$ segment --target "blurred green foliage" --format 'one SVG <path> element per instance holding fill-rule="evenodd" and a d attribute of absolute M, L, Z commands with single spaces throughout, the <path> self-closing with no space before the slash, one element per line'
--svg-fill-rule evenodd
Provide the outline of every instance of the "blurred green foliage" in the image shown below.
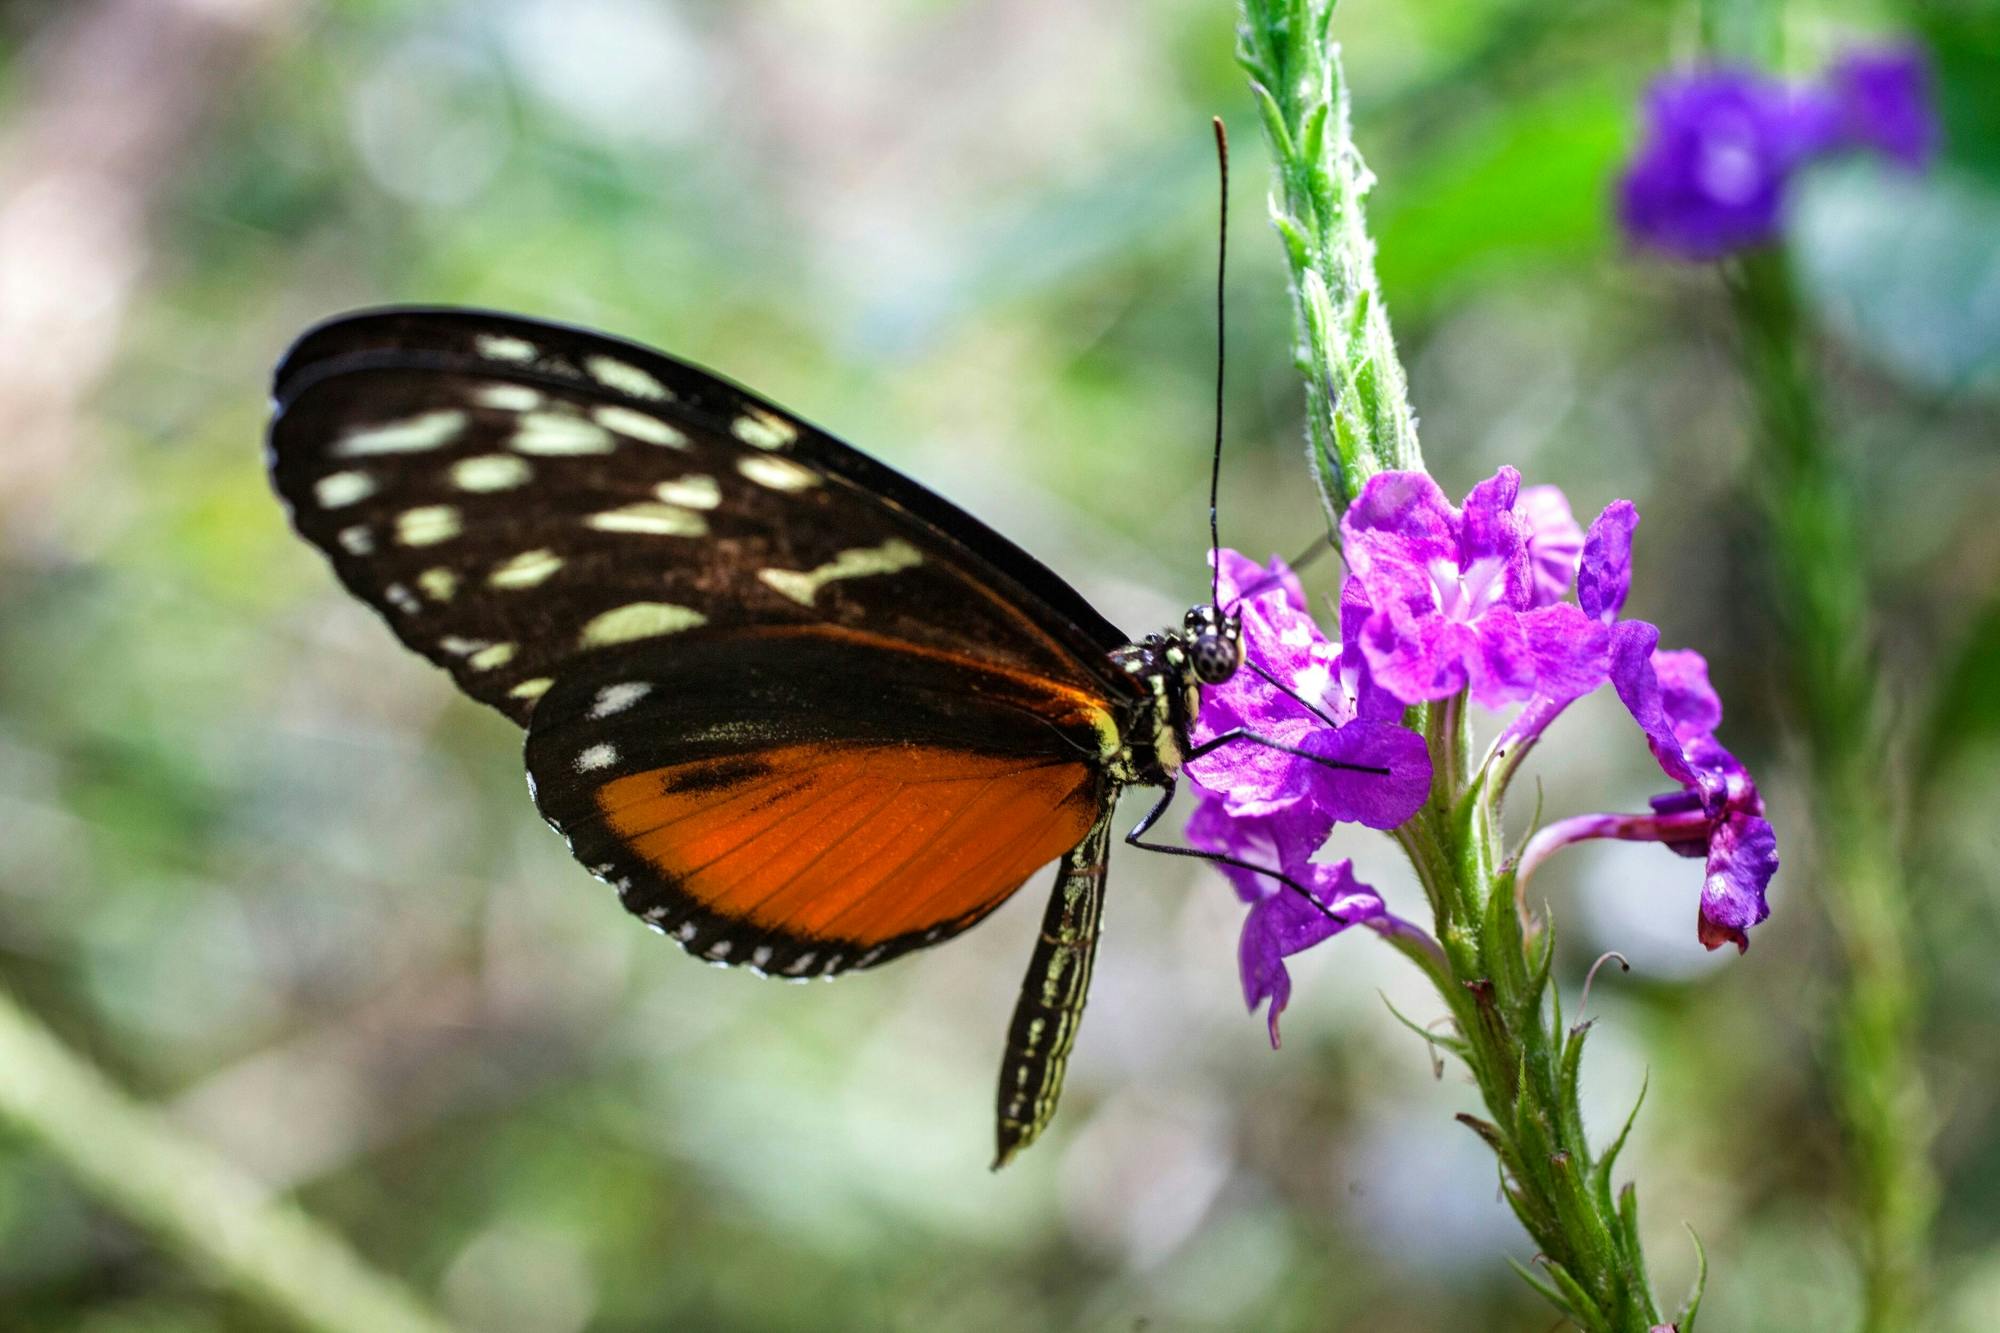
<path fill-rule="evenodd" d="M 100 352 L 0 376 L 0 412 L 54 395 L 0 461 L 0 982 L 175 1122 L 288 1192 L 468 1328 L 1545 1329 L 1543 1308 L 1505 1269 L 1518 1240 L 1479 1146 L 1450 1117 L 1474 1102 L 1382 1008 L 1377 988 L 1424 1021 L 1423 987 L 1365 939 L 1304 959 L 1281 1054 L 1235 994 L 1233 895 L 1161 858 L 1117 857 L 1105 959 L 1053 1135 L 1003 1176 L 985 1173 L 994 1060 L 1040 903 L 1013 906 L 950 950 L 831 986 L 787 987 L 696 966 L 623 917 L 532 814 L 512 733 L 398 648 L 286 528 L 257 456 L 267 369 L 295 331 L 330 311 L 384 300 L 486 303 L 599 326 L 658 343 L 752 384 L 978 510 L 1137 631 L 1174 618 L 1202 584 L 1212 211 L 1206 116 L 1249 122 L 1225 3 L 599 3 L 15 3 L 0 6 L 0 210 L 74 163 L 45 132 L 155 106 L 180 119 L 158 154 L 99 180 L 142 219 L 129 257 L 53 234 L 1 256 L 0 306 L 45 266 Z M 1376 189 L 1370 209 L 1429 464 L 1455 493 L 1503 460 L 1566 487 L 1580 512 L 1629 495 L 1646 515 L 1633 608 L 1708 653 L 1731 709 L 1724 739 L 1769 775 L 1782 837 L 1803 825 L 1777 733 L 1756 527 L 1734 496 L 1746 422 L 1715 281 L 1627 256 L 1605 222 L 1604 197 L 1646 78 L 1691 42 L 1681 6 L 1350 0 L 1339 21 Z M 1952 140 L 1928 182 L 1816 181 L 1796 233 L 1844 445 L 1864 482 L 1898 716 L 1946 763 L 1914 811 L 1931 1063 L 1945 1111 L 1943 1279 L 1954 1329 L 2000 1325 L 2000 1069 L 1990 1057 L 2000 928 L 1995 543 L 2000 145 L 1991 6 L 1842 2 L 1792 11 L 1797 59 L 1813 64 L 1852 38 L 1913 32 L 1933 43 Z M 1770 923 L 1743 959 L 1703 955 L 1692 936 L 1697 868 L 1648 848 L 1596 848 L 1546 872 L 1570 997 L 1597 952 L 1621 947 L 1637 968 L 1597 985 L 1590 1113 L 1608 1132 L 1650 1071 L 1651 1093 L 1625 1166 L 1644 1183 L 1655 1278 L 1672 1293 L 1693 1267 L 1679 1222 L 1697 1225 L 1716 1265 L 1705 1313 L 1716 1329 L 1830 1329 L 1852 1312 L 1832 1120 L 1817 1075 L 1833 955 L 1796 832 Z M 209 1331 L 263 1325 L 68 1182 L 30 1143 L 0 1138 L 0 1328 Z M 1278 247 L 1260 224 L 1266 166 L 1239 133 L 1223 537 L 1251 551 L 1293 550 L 1315 533 Z M 1658 779 L 1630 727 L 1601 699 L 1565 720 L 1537 767 L 1551 813 L 1643 799 Z M 94 65 L 63 59 L 89 31 L 100 64 L 179 11 L 208 13 L 207 61 L 134 58 L 144 77 L 77 113 Z M 1415 900 L 1386 843 L 1352 837 L 1363 872 Z M 93 261 L 132 276 L 92 287 Z"/>

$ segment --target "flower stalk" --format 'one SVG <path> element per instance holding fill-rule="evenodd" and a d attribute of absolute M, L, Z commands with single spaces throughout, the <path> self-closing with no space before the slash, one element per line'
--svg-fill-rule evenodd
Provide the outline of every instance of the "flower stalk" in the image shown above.
<path fill-rule="evenodd" d="M 1422 462 L 1404 376 L 1375 276 L 1373 243 L 1366 229 L 1364 199 L 1374 180 L 1351 140 L 1347 87 L 1329 28 L 1335 5 L 1329 0 L 1244 0 L 1236 58 L 1249 76 L 1278 175 L 1269 210 L 1289 263 L 1296 332 L 1295 362 L 1306 386 L 1309 461 L 1326 506 L 1336 522 L 1370 475 L 1389 470 L 1420 470 Z"/>
<path fill-rule="evenodd" d="M 1423 697 L 1403 712 L 1402 723 L 1423 736 L 1433 771 L 1427 799 L 1392 831 L 1424 886 L 1443 960 L 1427 967 L 1456 1031 L 1429 1039 L 1464 1062 L 1480 1088 L 1486 1115 L 1460 1115 L 1498 1158 L 1503 1192 L 1538 1251 L 1521 1275 L 1578 1327 L 1597 1333 L 1642 1333 L 1662 1327 L 1640 1244 L 1636 1190 L 1615 1185 L 1613 1174 L 1625 1131 L 1598 1152 L 1583 1121 L 1577 1084 L 1589 1023 L 1565 1028 L 1551 975 L 1553 932 L 1530 933 L 1515 903 L 1513 870 L 1505 862 L 1498 805 L 1506 777 L 1541 725 L 1516 747 L 1481 756 L 1471 744 L 1470 701 L 1485 703 L 1507 683 L 1473 680 L 1466 689 Z M 1260 108 L 1276 167 L 1271 216 L 1290 265 L 1299 368 L 1305 383 L 1310 461 L 1332 522 L 1362 519 L 1364 484 L 1381 472 L 1421 473 L 1423 466 L 1401 367 L 1376 283 L 1362 203 L 1371 179 L 1352 143 L 1346 88 L 1329 30 L 1334 5 L 1327 0 L 1243 0 L 1238 53 Z M 1349 566 L 1365 576 L 1366 556 L 1350 530 L 1345 541 Z M 1497 477 L 1491 503 L 1512 512 L 1511 484 Z M 1594 627 L 1572 606 L 1562 627 L 1574 636 Z M 1692 1330 L 1700 1283 L 1674 1327 Z M 1537 699 L 1543 722 L 1568 701 Z"/>

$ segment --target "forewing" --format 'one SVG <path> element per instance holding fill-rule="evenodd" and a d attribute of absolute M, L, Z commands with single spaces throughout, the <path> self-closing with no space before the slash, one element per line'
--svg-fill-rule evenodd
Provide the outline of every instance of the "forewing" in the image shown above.
<path fill-rule="evenodd" d="M 376 608 L 406 644 L 449 671 L 464 691 L 524 724 L 553 683 L 590 656 L 746 628 L 831 627 L 1048 681 L 1107 700 L 1131 689 L 1106 657 L 1124 638 L 1059 578 L 969 515 L 782 410 L 705 372 L 640 346 L 562 327 L 482 312 L 410 309 L 348 315 L 305 334 L 277 371 L 269 456 L 273 479 L 300 532 L 326 553 L 346 587 Z"/>
<path fill-rule="evenodd" d="M 1037 867 L 1068 852 L 1105 813 L 1109 796 L 1096 761 L 1097 725 L 1074 697 L 1026 677 L 876 643 L 835 627 L 728 631 L 689 639 L 673 654 L 605 653 L 565 675 L 540 703 L 530 728 L 526 759 L 538 806 L 581 862 L 616 888 L 625 906 L 697 956 L 797 978 L 869 966 L 956 934 L 1002 903 Z"/>

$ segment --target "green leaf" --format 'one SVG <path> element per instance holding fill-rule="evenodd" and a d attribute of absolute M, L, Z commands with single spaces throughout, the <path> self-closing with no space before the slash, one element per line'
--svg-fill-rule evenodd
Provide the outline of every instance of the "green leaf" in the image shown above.
<path fill-rule="evenodd" d="M 1687 1229 L 1696 1252 L 1697 1260 L 1697 1271 L 1688 1296 L 1674 1322 L 1677 1333 L 1693 1333 L 1705 1289 L 1708 1272 L 1708 1265 L 1704 1248 L 1697 1233 L 1689 1225 Z"/>

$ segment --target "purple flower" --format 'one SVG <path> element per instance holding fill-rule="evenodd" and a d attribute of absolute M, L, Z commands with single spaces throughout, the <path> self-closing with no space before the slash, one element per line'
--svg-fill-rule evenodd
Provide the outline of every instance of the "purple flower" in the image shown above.
<path fill-rule="evenodd" d="M 1246 1004 L 1253 1013 L 1268 1000 L 1268 1029 L 1273 1049 L 1280 1045 L 1279 1018 L 1291 998 L 1291 981 L 1284 959 L 1359 924 L 1389 931 L 1417 929 L 1389 914 L 1378 892 L 1355 878 L 1349 859 L 1331 865 L 1311 863 L 1312 843 L 1299 840 L 1293 824 L 1232 816 L 1221 798 L 1202 792 L 1186 830 L 1192 846 L 1278 869 L 1305 891 L 1304 895 L 1270 877 L 1227 865 L 1220 867 L 1250 908 L 1239 939 L 1238 963 Z"/>
<path fill-rule="evenodd" d="M 1531 697 L 1542 680 L 1568 691 L 1590 676 L 1592 651 L 1581 614 L 1568 605 L 1538 605 L 1527 524 L 1518 510 L 1519 474 L 1505 467 L 1470 491 L 1462 508 L 1453 508 L 1427 474 L 1389 471 L 1370 478 L 1343 520 L 1346 557 L 1369 611 L 1356 634 L 1374 681 L 1404 704 L 1446 698 L 1466 688 L 1482 706 L 1497 708 Z"/>
<path fill-rule="evenodd" d="M 1648 622 L 1617 620 L 1629 593 L 1632 541 L 1640 517 L 1631 502 L 1617 499 L 1590 525 L 1577 576 L 1580 616 L 1608 639 L 1608 675 L 1665 774 L 1681 789 L 1652 799 L 1649 815 L 1595 814 L 1561 821 L 1539 831 L 1524 850 L 1517 874 L 1523 880 L 1555 849 L 1588 838 L 1656 841 L 1683 855 L 1706 858 L 1707 868 L 1698 920 L 1698 936 L 1711 950 L 1727 940 L 1747 949 L 1747 929 L 1769 915 L 1764 892 L 1777 868 L 1776 843 L 1753 779 L 1713 735 L 1723 719 L 1720 700 L 1709 683 L 1705 659 L 1692 650 L 1658 652 L 1659 630 Z M 1529 746 L 1566 701 L 1538 695 L 1506 733 L 1507 742 Z"/>
<path fill-rule="evenodd" d="M 1710 69 L 1663 77 L 1650 88 L 1646 102 L 1646 137 L 1619 184 L 1619 220 L 1625 232 L 1640 244 L 1686 259 L 1708 259 L 1774 241 L 1779 228 L 1787 183 L 1800 164 L 1837 141 L 1839 111 L 1824 94 L 1797 90 L 1749 71 Z"/>
<path fill-rule="evenodd" d="M 1186 766 L 1191 780 L 1220 797 L 1230 816 L 1282 820 L 1296 825 L 1307 857 L 1337 822 L 1359 822 L 1375 828 L 1393 828 L 1414 813 L 1428 795 L 1432 765 L 1420 735 L 1382 719 L 1372 707 L 1374 686 L 1350 667 L 1340 646 L 1327 641 L 1309 615 L 1296 579 L 1275 558 L 1267 569 L 1232 551 L 1222 551 L 1218 573 L 1221 602 L 1242 616 L 1246 667 L 1222 685 L 1205 687 L 1190 737 L 1198 746 L 1233 731 L 1246 730 L 1279 746 L 1248 737 L 1224 744 Z M 1371 773 L 1320 761 L 1387 771 Z M 1377 715 L 1363 716 L 1364 701 Z"/>
<path fill-rule="evenodd" d="M 1897 49 L 1859 50 L 1846 53 L 1828 71 L 1827 82 L 1840 111 L 1841 134 L 1848 145 L 1875 150 L 1913 171 L 1926 168 L 1937 147 L 1938 125 L 1931 108 L 1929 70 L 1921 51 L 1911 46 Z"/>
<path fill-rule="evenodd" d="M 1801 167 L 1825 154 L 1852 149 L 1874 150 L 1915 170 L 1929 162 L 1938 136 L 1925 65 L 1917 51 L 1905 50 L 1848 53 L 1818 83 L 1796 86 L 1743 69 L 1713 68 L 1663 76 L 1648 90 L 1644 139 L 1619 182 L 1619 221 L 1637 244 L 1685 259 L 1710 259 L 1775 241 L 1782 224 L 1790 181 Z"/>
<path fill-rule="evenodd" d="M 1533 580 L 1532 605 L 1545 606 L 1562 602 L 1568 595 L 1585 542 L 1585 534 L 1575 520 L 1563 490 L 1553 485 L 1538 485 L 1522 489 L 1515 509 L 1526 529 L 1527 548 Z"/>

